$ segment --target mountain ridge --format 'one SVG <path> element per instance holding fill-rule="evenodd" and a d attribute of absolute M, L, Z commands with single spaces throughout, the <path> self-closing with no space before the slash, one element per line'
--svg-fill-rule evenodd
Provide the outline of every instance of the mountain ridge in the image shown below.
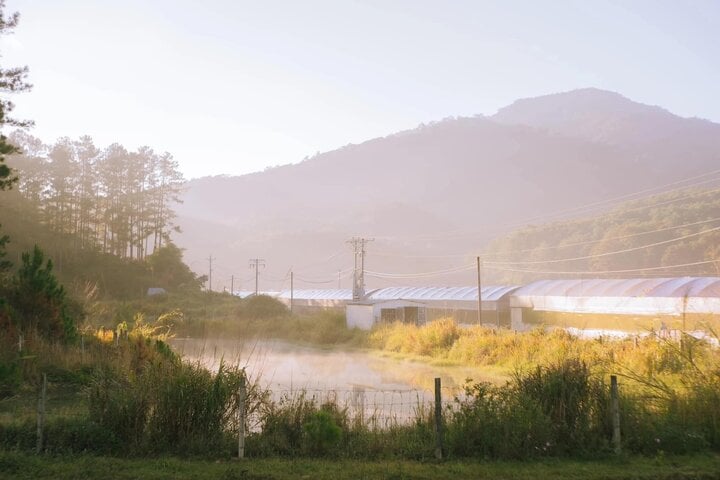
<path fill-rule="evenodd" d="M 206 177 L 189 181 L 183 204 L 178 209 L 180 226 L 193 225 L 193 219 L 233 228 L 243 240 L 226 249 L 191 231 L 177 238 L 191 260 L 205 258 L 210 248 L 221 250 L 213 255 L 233 259 L 264 255 L 272 258 L 280 275 L 299 258 L 322 259 L 329 243 L 341 248 L 346 237 L 358 234 L 386 237 L 384 249 L 395 249 L 401 244 L 411 252 L 440 253 L 449 249 L 475 251 L 506 230 L 500 226 L 576 205 L 609 198 L 709 171 L 716 164 L 720 147 L 720 124 L 681 118 L 661 108 L 639 104 L 613 92 L 589 89 L 521 100 L 499 110 L 495 115 L 451 118 L 322 153 L 304 161 L 236 177 Z M 425 234 L 481 230 L 485 233 L 463 239 L 417 240 Z M 428 264 L 386 260 L 379 271 L 432 267 Z M 316 247 L 304 240 L 302 249 L 295 240 L 307 232 L 321 232 L 328 239 Z M 245 262 L 229 260 L 236 270 Z M 612 105 L 592 107 L 610 98 Z"/>

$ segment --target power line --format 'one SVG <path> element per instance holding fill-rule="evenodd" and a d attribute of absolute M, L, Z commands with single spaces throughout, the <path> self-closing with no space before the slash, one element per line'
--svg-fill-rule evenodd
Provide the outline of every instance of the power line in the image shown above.
<path fill-rule="evenodd" d="M 559 249 L 579 246 L 590 245 L 598 243 L 624 239 L 668 231 L 720 221 L 720 217 L 711 219 L 688 223 L 680 225 L 666 227 L 640 232 L 612 237 L 597 239 L 543 247 L 530 248 L 499 252 L 494 254 L 490 253 L 480 254 L 484 259 L 488 259 L 488 255 L 503 256 L 508 256 L 520 253 L 532 253 L 542 251 Z M 449 258 L 470 258 L 479 254 L 475 253 L 452 254 L 440 255 L 402 255 L 379 252 L 374 252 L 374 255 L 383 257 L 396 258 L 442 259 Z"/>
<path fill-rule="evenodd" d="M 485 267 L 494 270 L 518 273 L 558 274 L 569 275 L 593 275 L 614 274 L 653 271 L 680 268 L 719 263 L 715 260 L 702 261 L 680 264 L 661 266 L 647 267 L 632 269 L 593 271 L 554 271 L 501 267 L 489 265 Z"/>
<path fill-rule="evenodd" d="M 720 227 L 715 227 L 710 229 L 701 231 L 667 240 L 639 246 L 615 251 L 570 258 L 529 261 L 521 261 L 507 262 L 499 261 L 491 262 L 489 261 L 485 264 L 492 265 L 524 265 L 541 264 L 567 262 L 574 261 L 591 259 L 620 254 L 644 249 L 667 244 L 702 235 L 713 232 L 720 231 Z"/>
<path fill-rule="evenodd" d="M 475 263 L 471 263 L 465 265 L 442 270 L 428 272 L 414 273 L 397 274 L 382 272 L 367 271 L 366 273 L 370 276 L 380 278 L 392 278 L 397 279 L 408 278 L 406 279 L 437 276 L 447 274 L 455 273 L 468 270 L 475 268 Z"/>
<path fill-rule="evenodd" d="M 579 246 L 589 245 L 602 242 L 606 242 L 630 238 L 673 230 L 720 221 L 720 217 L 712 219 L 694 222 L 675 226 L 667 227 L 624 235 L 612 237 L 558 245 L 554 246 L 542 247 L 516 250 L 507 252 L 502 252 L 495 255 L 511 255 L 519 253 L 523 253 L 534 252 Z M 485 259 L 488 255 L 484 255 Z"/>

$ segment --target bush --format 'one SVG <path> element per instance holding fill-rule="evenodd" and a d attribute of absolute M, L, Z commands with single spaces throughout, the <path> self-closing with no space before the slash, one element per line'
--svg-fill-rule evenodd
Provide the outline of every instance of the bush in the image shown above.
<path fill-rule="evenodd" d="M 600 440 L 606 438 L 609 399 L 608 390 L 602 383 L 592 377 L 588 366 L 582 361 L 575 359 L 570 359 L 545 367 L 538 367 L 531 373 L 524 375 L 516 374 L 513 380 L 514 388 L 518 397 L 538 406 L 550 421 L 553 442 L 557 452 L 563 454 L 594 451 L 607 445 Z"/>
<path fill-rule="evenodd" d="M 161 361 L 147 365 L 135 379 L 121 378 L 106 374 L 99 375 L 90 392 L 90 419 L 111 432 L 132 451 L 170 452 L 181 454 L 194 453 L 227 452 L 231 447 L 230 430 L 235 423 L 234 418 L 237 407 L 237 394 L 244 374 L 242 370 L 221 365 L 216 373 L 212 373 L 198 364 L 188 364 L 180 362 Z"/>
<path fill-rule="evenodd" d="M 337 446 L 342 434 L 342 430 L 336 423 L 334 418 L 328 410 L 322 410 L 312 413 L 309 419 L 303 426 L 308 438 L 309 446 L 311 452 L 316 455 L 326 454 L 332 450 L 332 448 Z"/>

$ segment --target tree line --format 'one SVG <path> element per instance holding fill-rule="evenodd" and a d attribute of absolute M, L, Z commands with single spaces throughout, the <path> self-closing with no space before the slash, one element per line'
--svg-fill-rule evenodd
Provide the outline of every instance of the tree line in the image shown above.
<path fill-rule="evenodd" d="M 18 175 L 17 189 L 28 202 L 40 221 L 54 232 L 72 237 L 76 249 L 94 249 L 123 258 L 142 260 L 168 243 L 172 232 L 178 230 L 173 222 L 175 214 L 171 206 L 178 201 L 184 180 L 177 163 L 169 153 L 157 153 L 147 146 L 133 151 L 115 143 L 104 148 L 98 148 L 88 135 L 75 139 L 64 137 L 49 145 L 19 129 L 9 135 L 10 143 L 17 146 L 20 152 L 9 157 L 8 162 Z"/>

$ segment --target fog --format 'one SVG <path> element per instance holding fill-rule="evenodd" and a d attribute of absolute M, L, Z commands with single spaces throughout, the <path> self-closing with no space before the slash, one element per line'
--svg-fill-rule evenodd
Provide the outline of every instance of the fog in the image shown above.
<path fill-rule="evenodd" d="M 454 395 L 459 395 L 466 380 L 501 382 L 501 378 L 489 372 L 458 366 L 437 366 L 405 360 L 385 357 L 362 351 L 341 351 L 293 344 L 278 340 L 258 340 L 250 342 L 238 340 L 177 338 L 172 340 L 173 348 L 188 361 L 199 361 L 208 368 L 217 369 L 221 362 L 245 366 L 249 379 L 258 380 L 262 386 L 270 389 L 274 399 L 279 400 L 284 394 L 296 394 L 302 391 L 319 399 L 333 398 L 346 405 L 352 405 L 360 391 L 363 395 L 366 408 L 374 408 L 386 416 L 410 416 L 418 401 L 425 403 L 432 401 L 434 378 L 438 377 L 442 379 L 444 401 L 451 401 Z"/>

